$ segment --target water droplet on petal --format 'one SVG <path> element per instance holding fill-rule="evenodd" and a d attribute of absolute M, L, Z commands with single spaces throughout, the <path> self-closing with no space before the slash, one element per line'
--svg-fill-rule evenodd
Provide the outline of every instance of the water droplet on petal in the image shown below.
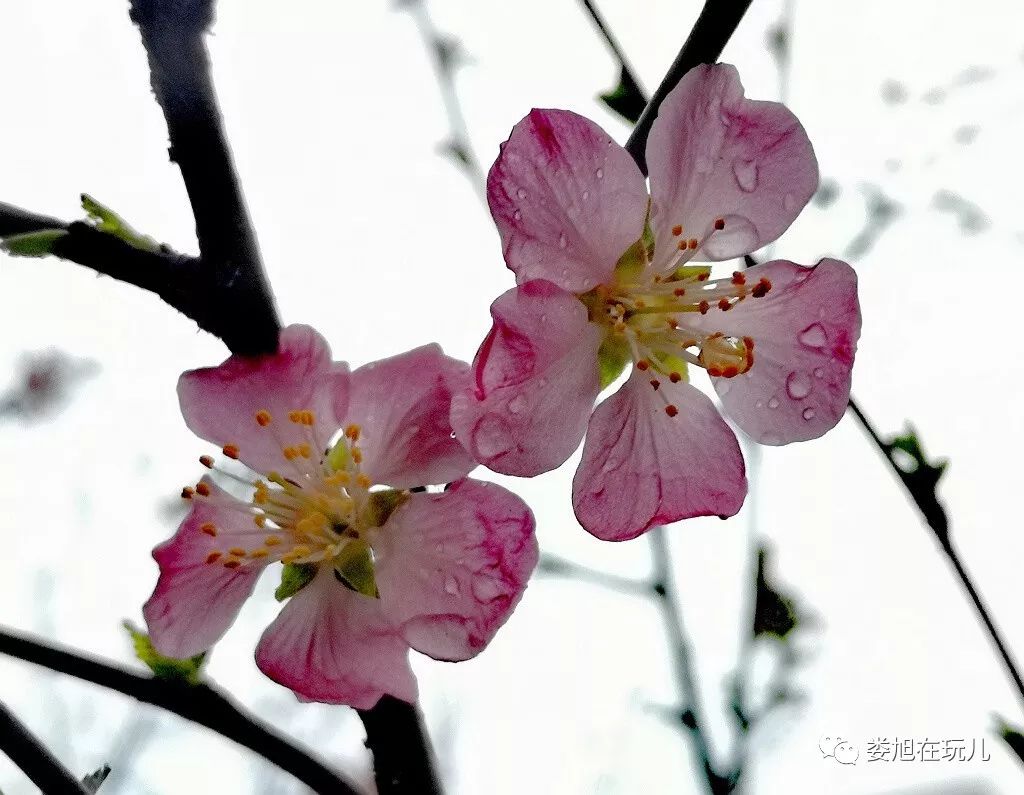
<path fill-rule="evenodd" d="M 595 175 L 597 179 L 602 179 L 604 175 L 603 169 L 599 168 L 598 168 Z M 609 144 L 611 143 L 610 141 Z"/>
<path fill-rule="evenodd" d="M 794 399 L 802 399 L 808 396 L 812 390 L 812 384 L 805 374 L 798 372 L 791 372 L 788 376 L 786 382 L 786 390 L 790 397 Z"/>
<path fill-rule="evenodd" d="M 757 188 L 758 174 L 758 168 L 755 161 L 738 158 L 733 163 L 733 172 L 737 183 L 744 192 L 752 192 Z"/>
<path fill-rule="evenodd" d="M 589 191 L 585 190 L 582 194 L 582 198 L 584 201 L 588 200 L 590 195 Z"/>
<path fill-rule="evenodd" d="M 813 323 L 798 333 L 798 341 L 805 346 L 816 349 L 820 349 L 826 345 L 828 341 L 827 333 L 821 323 Z"/>
<path fill-rule="evenodd" d="M 499 582 L 492 577 L 484 576 L 477 576 L 471 582 L 471 587 L 474 597 L 481 602 L 490 602 L 502 595 L 505 590 Z"/>
<path fill-rule="evenodd" d="M 816 367 L 813 372 L 814 376 L 819 379 L 823 379 L 825 374 L 824 369 L 820 367 Z"/>
<path fill-rule="evenodd" d="M 705 174 L 710 174 L 713 170 L 713 164 L 712 160 L 705 156 L 698 156 L 695 161 L 695 168 L 698 173 Z"/>
<path fill-rule="evenodd" d="M 514 220 L 518 222 L 522 220 L 522 213 L 520 210 L 516 210 L 513 215 Z"/>
<path fill-rule="evenodd" d="M 802 414 L 803 420 L 809 421 L 814 418 L 816 413 L 814 408 L 808 407 L 803 410 Z"/>
<path fill-rule="evenodd" d="M 760 400 L 755 401 L 755 407 L 756 409 L 760 409 L 764 407 L 764 401 Z"/>
<path fill-rule="evenodd" d="M 776 397 L 772 396 L 774 397 L 770 398 L 767 404 L 769 408 L 773 409 L 777 409 L 780 405 L 780 401 Z"/>
<path fill-rule="evenodd" d="M 523 188 L 519 188 L 517 191 L 517 197 L 520 199 L 525 199 L 527 196 L 527 191 Z"/>
<path fill-rule="evenodd" d="M 508 403 L 508 409 L 511 414 L 520 414 L 526 406 L 526 398 L 521 394 L 516 396 Z"/>
<path fill-rule="evenodd" d="M 491 413 L 481 418 L 474 428 L 471 434 L 471 443 L 481 459 L 488 460 L 496 457 L 506 452 L 512 448 L 513 442 L 507 422 Z"/>
<path fill-rule="evenodd" d="M 460 594 L 461 589 L 456 579 L 452 575 L 448 575 L 445 579 L 444 585 L 444 589 L 446 593 L 452 596 L 456 596 Z"/>
<path fill-rule="evenodd" d="M 796 206 L 796 198 L 794 194 L 790 193 L 786 193 L 783 200 L 783 206 L 785 211 L 790 212 L 794 210 Z"/>
<path fill-rule="evenodd" d="M 567 246 L 567 238 L 565 233 L 561 233 L 559 237 L 559 247 L 564 250 Z"/>

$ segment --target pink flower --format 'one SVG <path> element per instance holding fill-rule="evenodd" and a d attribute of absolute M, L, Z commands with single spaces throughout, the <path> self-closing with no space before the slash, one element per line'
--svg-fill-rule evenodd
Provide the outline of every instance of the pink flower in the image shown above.
<path fill-rule="evenodd" d="M 488 200 L 518 286 L 499 297 L 491 307 L 494 325 L 476 355 L 471 384 L 452 399 L 452 425 L 475 458 L 497 472 L 530 477 L 560 466 L 587 436 L 573 486 L 573 504 L 580 523 L 599 539 L 622 540 L 636 537 L 652 526 L 698 515 L 733 515 L 746 495 L 744 466 L 736 438 L 711 401 L 688 382 L 688 364 L 707 369 L 727 415 L 756 441 L 771 445 L 816 438 L 834 426 L 845 410 L 860 320 L 854 271 L 846 264 L 829 258 L 810 268 L 779 259 L 713 280 L 710 267 L 692 264 L 740 257 L 778 238 L 816 190 L 819 172 L 811 146 L 797 119 L 781 104 L 746 100 L 734 67 L 719 65 L 694 68 L 665 99 L 647 142 L 651 192 L 632 158 L 593 122 L 567 111 L 534 110 L 515 127 L 488 176 Z M 635 369 L 619 390 L 593 410 L 598 395 L 631 360 Z"/>
<path fill-rule="evenodd" d="M 185 420 L 193 431 L 262 476 L 251 481 L 216 467 L 207 455 L 200 460 L 223 475 L 243 497 L 234 496 L 207 477 L 183 494 L 192 500 L 191 510 L 173 537 L 153 551 L 160 568 L 159 582 L 143 610 L 155 648 L 164 654 L 182 659 L 207 649 L 224 634 L 267 565 L 285 563 L 278 599 L 291 597 L 258 644 L 255 661 L 266 674 L 304 699 L 369 708 L 385 693 L 413 702 L 418 690 L 407 658 L 410 647 L 440 660 L 470 659 L 483 649 L 512 612 L 538 559 L 532 513 L 519 498 L 501 487 L 464 477 L 475 464 L 453 437 L 449 423 L 450 381 L 464 377 L 466 365 L 443 355 L 438 345 L 428 345 L 348 372 L 347 365 L 332 362 L 326 342 L 309 327 L 291 326 L 282 332 L 278 354 L 254 359 L 231 357 L 218 367 L 185 372 L 177 387 Z M 417 487 L 450 482 L 445 491 L 424 492 Z"/>

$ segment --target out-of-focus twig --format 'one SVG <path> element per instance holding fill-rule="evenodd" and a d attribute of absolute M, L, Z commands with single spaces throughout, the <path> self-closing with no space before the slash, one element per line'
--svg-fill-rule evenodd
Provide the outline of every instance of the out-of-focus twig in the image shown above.
<path fill-rule="evenodd" d="M 89 791 L 76 777 L 72 775 L 27 727 L 10 711 L 6 705 L 0 702 L 0 750 L 12 760 L 41 791 L 47 795 L 88 795 Z"/>
<path fill-rule="evenodd" d="M 572 579 L 617 591 L 625 594 L 647 596 L 652 592 L 653 585 L 645 580 L 634 579 L 595 569 L 585 566 L 549 553 L 543 553 L 540 558 L 537 568 L 537 573 Z"/>
<path fill-rule="evenodd" d="M 342 776 L 244 711 L 218 689 L 205 684 L 194 685 L 142 675 L 119 665 L 90 657 L 4 629 L 0 631 L 0 654 L 4 654 L 120 692 L 142 702 L 154 705 L 206 727 L 259 754 L 275 765 L 290 773 L 316 792 L 358 795 L 358 789 Z"/>

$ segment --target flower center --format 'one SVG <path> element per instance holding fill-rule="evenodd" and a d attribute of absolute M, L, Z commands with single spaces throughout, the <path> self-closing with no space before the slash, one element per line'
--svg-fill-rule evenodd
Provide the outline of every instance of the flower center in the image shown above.
<path fill-rule="evenodd" d="M 182 497 L 204 501 L 248 515 L 253 526 L 251 543 L 241 542 L 249 534 L 232 532 L 233 547 L 210 551 L 205 562 L 233 569 L 257 561 L 278 560 L 285 564 L 314 565 L 330 563 L 342 581 L 362 593 L 367 575 L 372 586 L 372 557 L 371 544 L 375 529 L 382 525 L 392 510 L 407 496 L 405 492 L 375 487 L 361 470 L 360 427 L 350 424 L 339 440 L 322 454 L 326 440 L 318 430 L 314 412 L 296 409 L 288 414 L 289 425 L 280 429 L 268 411 L 260 410 L 253 416 L 256 423 L 275 440 L 281 452 L 281 469 L 250 480 L 216 466 L 212 457 L 203 455 L 199 462 L 223 476 L 253 489 L 248 501 L 213 492 L 206 482 L 184 490 Z M 199 529 L 216 539 L 220 528 L 208 521 Z M 240 449 L 231 443 L 222 449 L 225 456 L 237 460 Z M 351 576 L 365 582 L 350 582 Z"/>
<path fill-rule="evenodd" d="M 686 238 L 680 225 L 671 228 L 676 242 L 675 254 L 663 265 L 652 267 L 650 249 L 646 236 L 628 249 L 617 265 L 612 283 L 602 285 L 579 297 L 588 308 L 590 319 L 607 327 L 606 346 L 621 350 L 641 370 L 652 370 L 651 387 L 656 390 L 660 387 L 659 373 L 675 382 L 687 377 L 687 364 L 705 368 L 711 376 L 729 378 L 746 372 L 754 365 L 754 342 L 753 338 L 730 336 L 725 329 L 709 331 L 707 322 L 694 323 L 695 316 L 728 312 L 743 300 L 763 298 L 773 286 L 766 277 L 750 285 L 745 274 L 736 270 L 729 278 L 711 280 L 711 266 L 688 264 L 715 233 L 725 228 L 725 220 L 719 218 L 701 238 Z M 673 405 L 667 403 L 665 409 L 670 417 L 678 413 Z"/>

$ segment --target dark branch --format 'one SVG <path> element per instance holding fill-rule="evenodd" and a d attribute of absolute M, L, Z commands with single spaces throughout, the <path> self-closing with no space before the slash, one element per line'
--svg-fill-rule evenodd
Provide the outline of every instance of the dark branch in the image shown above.
<path fill-rule="evenodd" d="M 88 790 L 52 754 L 41 742 L 4 704 L 0 701 L 0 749 L 46 795 L 88 795 Z"/>
<path fill-rule="evenodd" d="M 366 745 L 373 754 L 375 777 L 379 795 L 441 795 L 443 789 L 435 772 L 436 766 L 428 737 L 422 723 L 422 719 L 415 706 L 385 695 L 372 710 L 358 710 L 367 734 Z"/>
<path fill-rule="evenodd" d="M 750 4 L 752 0 L 707 0 L 694 26 L 676 58 L 639 119 L 625 146 L 645 175 L 647 170 L 645 153 L 647 138 L 661 103 L 686 73 L 697 65 L 716 62 Z"/>
<path fill-rule="evenodd" d="M 219 691 L 208 685 L 192 685 L 145 676 L 115 664 L 98 660 L 5 630 L 0 630 L 0 653 L 7 655 L 117 691 L 138 700 L 164 709 L 206 727 L 259 754 L 273 764 L 288 772 L 316 792 L 343 795 L 358 795 L 358 789 L 340 775 L 245 712 Z"/>
<path fill-rule="evenodd" d="M 244 353 L 267 353 L 276 350 L 278 324 L 273 299 L 263 268 L 256 236 L 234 168 L 212 82 L 209 59 L 203 38 L 213 18 L 213 0 L 130 0 L 130 17 L 139 29 L 148 57 L 154 94 L 163 111 L 170 135 L 170 159 L 179 166 L 192 206 L 201 258 L 217 287 L 231 291 L 227 301 L 238 328 L 248 330 L 252 338 Z"/>

